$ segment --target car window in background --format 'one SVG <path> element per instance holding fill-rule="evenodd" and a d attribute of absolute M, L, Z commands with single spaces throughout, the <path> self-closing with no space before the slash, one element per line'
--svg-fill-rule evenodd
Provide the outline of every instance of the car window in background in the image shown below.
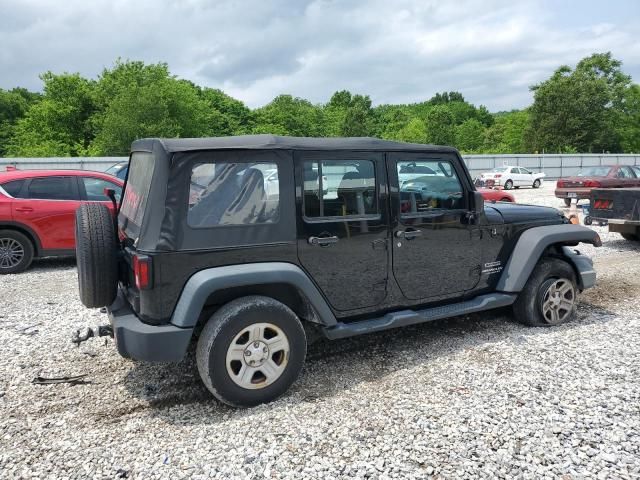
<path fill-rule="evenodd" d="M 33 178 L 28 187 L 28 198 L 32 199 L 51 200 L 79 200 L 74 183 L 75 179 L 71 177 L 44 177 L 40 178 Z"/>
<path fill-rule="evenodd" d="M 105 173 L 115 176 L 120 179 L 124 180 L 127 174 L 128 168 L 128 163 L 117 163 L 105 171 Z"/>
<path fill-rule="evenodd" d="M 632 171 L 629 167 L 623 166 L 625 167 L 620 167 L 616 176 L 619 178 L 634 178 L 634 175 Z"/>
<path fill-rule="evenodd" d="M 81 177 L 85 188 L 86 195 L 86 199 L 90 201 L 111 201 L 104 193 L 105 188 L 113 189 L 115 192 L 116 200 L 119 201 L 121 196 L 122 191 L 121 187 L 111 182 L 102 179 L 89 177 Z"/>
<path fill-rule="evenodd" d="M 520 167 L 520 172 L 523 174 L 527 174 L 529 175 L 533 173 L 530 170 Z"/>
<path fill-rule="evenodd" d="M 640 178 L 640 167 L 638 166 L 632 166 L 631 168 L 635 174 L 637 178 Z"/>
<path fill-rule="evenodd" d="M 0 186 L 6 193 L 12 197 L 16 198 L 20 198 L 19 195 L 21 189 L 24 183 L 24 179 L 19 179 L 21 180 L 16 180 L 5 183 Z"/>
<path fill-rule="evenodd" d="M 587 167 L 580 170 L 577 174 L 577 176 L 587 176 L 606 177 L 609 173 L 612 167 L 604 166 L 595 166 L 591 167 Z"/>

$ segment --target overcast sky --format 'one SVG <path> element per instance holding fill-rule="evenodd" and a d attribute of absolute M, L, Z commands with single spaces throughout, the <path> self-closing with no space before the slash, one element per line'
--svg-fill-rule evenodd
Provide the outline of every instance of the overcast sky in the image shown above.
<path fill-rule="evenodd" d="M 640 79 L 640 0 L 529 0 L 467 0 L 449 1 L 405 0 L 336 1 L 320 0 L 129 0 L 0 0 L 0 88 L 25 87 L 34 90 L 42 89 L 38 75 L 44 71 L 77 72 L 94 79 L 118 57 L 152 62 L 167 61 L 173 74 L 204 86 L 220 88 L 254 108 L 265 104 L 278 94 L 287 93 L 317 102 L 326 102 L 334 91 L 343 89 L 370 95 L 375 104 L 424 101 L 439 91 L 459 90 L 472 103 L 484 104 L 492 111 L 524 107 L 532 101 L 528 86 L 548 77 L 560 64 L 574 65 L 581 58 L 593 52 L 611 51 L 637 83 Z"/>

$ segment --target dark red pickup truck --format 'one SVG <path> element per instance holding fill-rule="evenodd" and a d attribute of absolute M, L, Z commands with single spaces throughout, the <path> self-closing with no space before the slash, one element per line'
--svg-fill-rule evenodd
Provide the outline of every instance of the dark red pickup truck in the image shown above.
<path fill-rule="evenodd" d="M 590 193 L 593 188 L 609 188 L 640 187 L 640 166 L 613 165 L 615 166 L 601 166 L 585 167 L 575 176 L 560 178 L 557 182 L 555 193 L 555 197 L 564 199 L 565 204 L 569 206 L 573 197 L 578 200 L 590 198 Z"/>

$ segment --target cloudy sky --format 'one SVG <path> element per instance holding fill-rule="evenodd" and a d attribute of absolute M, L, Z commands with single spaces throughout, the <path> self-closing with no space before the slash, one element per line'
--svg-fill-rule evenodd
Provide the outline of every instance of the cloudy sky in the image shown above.
<path fill-rule="evenodd" d="M 458 90 L 474 103 L 487 105 L 492 111 L 523 107 L 532 101 L 528 86 L 548 77 L 561 64 L 571 65 L 592 52 L 612 51 L 636 82 L 640 82 L 640 0 L 460 0 L 454 1 L 408 0 L 333 1 L 329 0 L 12 0 L 0 0 L 0 89 L 21 86 L 36 90 L 42 88 L 38 75 L 46 70 L 76 72 L 95 78 L 118 57 L 153 62 L 167 62 L 174 74 L 205 86 L 220 88 L 254 107 L 265 104 L 278 94 L 287 93 L 324 103 L 334 91 L 344 89 L 370 95 L 375 104 L 423 101 L 439 91 Z"/>

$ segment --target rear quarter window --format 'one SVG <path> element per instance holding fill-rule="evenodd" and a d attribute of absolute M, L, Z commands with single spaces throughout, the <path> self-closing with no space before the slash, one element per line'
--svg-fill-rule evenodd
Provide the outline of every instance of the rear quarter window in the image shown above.
<path fill-rule="evenodd" d="M 135 234 L 132 230 L 139 230 L 142 222 L 151 186 L 155 165 L 153 154 L 146 152 L 134 152 L 131 157 L 128 179 L 125 188 L 120 214 L 127 219 L 125 230 Z"/>
<path fill-rule="evenodd" d="M 24 183 L 24 179 L 19 179 L 21 180 L 16 180 L 0 184 L 0 187 L 10 196 L 16 198 L 20 198 L 20 192 Z"/>

